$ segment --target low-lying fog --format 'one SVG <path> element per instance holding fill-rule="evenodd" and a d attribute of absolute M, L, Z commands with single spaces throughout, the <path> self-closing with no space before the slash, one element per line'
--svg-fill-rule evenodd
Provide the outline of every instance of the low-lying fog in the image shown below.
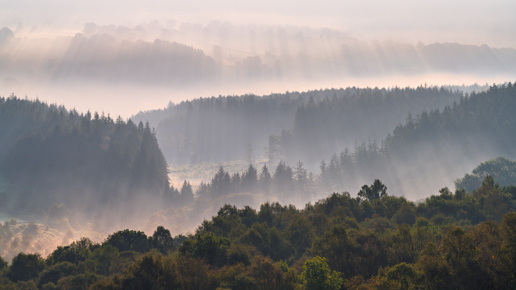
<path fill-rule="evenodd" d="M 258 95 L 332 88 L 360 87 L 385 88 L 426 85 L 481 85 L 514 81 L 516 76 L 516 1 L 500 0 L 484 2 L 434 0 L 430 1 L 307 1 L 247 1 L 144 1 L 69 1 L 61 0 L 39 1 L 18 0 L 0 4 L 0 97 L 14 95 L 62 105 L 80 112 L 102 112 L 114 119 L 119 115 L 126 119 L 140 112 L 167 107 L 170 102 L 175 103 L 200 97 L 254 94 Z M 266 200 L 276 201 L 278 197 L 243 193 L 223 197 L 213 200 L 201 200 L 191 207 L 158 209 L 151 214 L 142 215 L 140 224 L 113 223 L 104 231 L 100 231 L 98 221 L 74 221 L 73 209 L 60 210 L 54 220 L 42 222 L 42 213 L 26 213 L 37 225 L 12 221 L 3 224 L 13 232 L 10 256 L 16 251 L 37 251 L 47 254 L 57 245 L 64 244 L 85 234 L 99 241 L 112 230 L 131 227 L 143 230 L 149 235 L 159 224 L 169 228 L 173 234 L 184 233 L 195 228 L 205 218 L 209 218 L 225 203 L 257 207 Z M 412 201 L 436 193 L 436 189 L 446 186 L 453 187 L 452 181 L 468 172 L 481 161 L 497 156 L 480 154 L 475 159 L 460 161 L 452 168 L 452 161 L 445 165 L 427 162 L 433 155 L 425 156 L 422 160 L 435 176 L 417 175 L 419 167 L 398 171 L 400 176 L 385 177 L 395 182 L 387 185 L 393 195 L 401 191 Z M 356 178 L 355 184 L 328 190 L 357 192 L 357 187 L 374 181 L 369 178 Z M 262 166 L 262 148 L 256 148 L 256 165 Z M 317 163 L 312 163 L 309 169 L 317 175 Z M 308 200 L 291 200 L 301 207 Z M 386 132 L 374 141 L 381 142 L 390 131 Z M 12 218 L 0 214 L 0 221 Z M 312 201 L 327 195 L 311 196 Z"/>

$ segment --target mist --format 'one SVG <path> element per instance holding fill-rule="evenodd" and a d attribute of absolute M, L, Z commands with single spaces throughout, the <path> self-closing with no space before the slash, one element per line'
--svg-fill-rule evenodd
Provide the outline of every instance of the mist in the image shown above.
<path fill-rule="evenodd" d="M 174 235 L 190 233 L 225 204 L 258 208 L 264 202 L 290 203 L 300 208 L 336 192 L 349 192 L 354 197 L 361 187 L 379 177 L 388 186 L 390 194 L 416 201 L 432 195 L 483 162 L 501 155 L 515 159 L 514 150 L 509 148 L 512 120 L 507 112 L 490 115 L 497 122 L 471 120 L 457 113 L 463 123 L 454 127 L 435 116 L 445 116 L 466 98 L 488 91 L 493 83 L 501 87 L 516 78 L 516 2 L 503 0 L 482 3 L 467 1 L 324 1 L 271 1 L 126 1 L 21 1 L 0 4 L 0 106 L 10 102 L 25 105 L 6 107 L 0 117 L 20 116 L 0 124 L 3 135 L 0 141 L 0 212 L 5 228 L 13 231 L 4 241 L 2 256 L 10 257 L 18 251 L 37 251 L 45 255 L 58 245 L 66 245 L 84 235 L 101 242 L 110 232 L 125 228 L 141 229 L 150 234 L 162 224 Z M 270 191 L 246 185 L 240 178 L 250 177 L 250 165 L 259 171 L 266 165 L 271 170 Z M 221 167 L 234 188 L 221 194 L 215 178 Z M 412 132 L 411 117 L 422 127 L 430 114 L 435 126 Z M 483 130 L 452 131 L 471 121 Z M 338 173 L 325 174 L 322 164 L 334 169 Z M 436 135 L 442 143 L 431 141 Z M 470 115 L 485 115 L 471 110 Z"/>
<path fill-rule="evenodd" d="M 232 19 L 207 21 L 163 20 L 154 19 L 136 23 L 113 22 L 116 18 L 106 23 L 93 17 L 79 24 L 53 24 L 45 28 L 20 24 L 4 26 L 0 43 L 0 94 L 7 96 L 13 93 L 65 105 L 79 110 L 104 111 L 114 116 L 121 115 L 126 118 L 138 112 L 166 106 L 169 101 L 176 102 L 189 99 L 222 95 L 239 95 L 250 93 L 261 95 L 289 91 L 302 91 L 323 88 L 335 88 L 351 86 L 369 87 L 417 86 L 423 84 L 436 85 L 486 83 L 501 83 L 513 78 L 516 64 L 516 50 L 496 41 L 478 43 L 438 37 L 434 40 L 385 37 L 380 33 L 372 38 L 359 31 L 320 25 L 296 24 L 274 24 L 255 22 L 239 22 Z M 429 33 L 419 32 L 412 34 L 427 37 Z M 64 32 L 59 29 L 60 25 L 70 27 Z"/>

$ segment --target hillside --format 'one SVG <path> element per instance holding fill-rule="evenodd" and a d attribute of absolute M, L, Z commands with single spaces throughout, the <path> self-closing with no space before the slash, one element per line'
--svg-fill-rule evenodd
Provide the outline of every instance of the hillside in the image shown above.
<path fill-rule="evenodd" d="M 139 113 L 131 118 L 134 122 L 148 121 L 155 127 L 158 141 L 169 164 L 194 164 L 206 162 L 224 162 L 236 160 L 268 157 L 272 163 L 281 160 L 292 163 L 302 160 L 313 168 L 320 159 L 327 157 L 328 152 L 334 152 L 352 144 L 382 139 L 400 123 L 404 121 L 407 113 L 418 114 L 425 110 L 443 109 L 447 105 L 460 100 L 465 91 L 474 89 L 481 90 L 483 87 L 427 87 L 422 86 L 415 88 L 358 88 L 354 87 L 274 94 L 263 96 L 250 95 L 201 98 L 170 105 L 164 109 Z M 283 151 L 277 153 L 277 140 L 283 136 Z"/>
<path fill-rule="evenodd" d="M 0 146 L 0 176 L 4 176 L 7 189 L 2 185 L 0 209 L 18 217 L 25 215 L 36 216 L 49 209 L 54 203 L 64 204 L 77 214 L 88 216 L 88 221 L 103 220 L 105 215 L 112 224 L 126 219 L 132 215 L 128 209 L 138 204 L 144 198 L 147 202 L 140 207 L 141 211 L 160 203 L 169 192 L 167 165 L 159 148 L 154 133 L 148 125 L 126 122 L 119 118 L 115 121 L 108 116 L 88 112 L 85 114 L 37 101 L 22 100 L 12 96 L 0 99 L 0 133 L 3 137 Z"/>

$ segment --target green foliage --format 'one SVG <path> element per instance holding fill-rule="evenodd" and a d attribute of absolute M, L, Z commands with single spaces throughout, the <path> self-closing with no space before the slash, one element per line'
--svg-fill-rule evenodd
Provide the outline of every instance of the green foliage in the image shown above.
<path fill-rule="evenodd" d="M 516 212 L 512 212 L 507 214 L 503 217 L 502 226 L 502 235 L 504 238 L 504 243 L 503 248 L 506 255 L 507 260 L 507 270 L 504 274 L 506 275 L 507 285 L 510 285 L 510 288 L 516 287 Z"/>
<path fill-rule="evenodd" d="M 516 210 L 516 205 L 511 195 L 499 188 L 498 184 L 494 182 L 492 175 L 487 175 L 482 183 L 481 187 L 473 191 L 472 195 L 478 200 L 480 207 L 480 211 L 487 219 L 491 219 L 501 221 L 503 215 L 507 212 L 512 210 Z"/>
<path fill-rule="evenodd" d="M 283 266 L 283 269 L 276 264 L 270 259 L 261 257 L 257 257 L 250 268 L 250 276 L 256 281 L 257 289 L 292 289 L 293 285 L 291 279 L 289 282 L 289 270 L 287 265 Z"/>
<path fill-rule="evenodd" d="M 406 224 L 413 225 L 416 221 L 416 216 L 415 207 L 408 203 L 404 203 L 399 209 L 393 216 L 397 224 Z"/>
<path fill-rule="evenodd" d="M 326 262 L 326 259 L 317 256 L 310 260 L 307 260 L 303 266 L 303 272 L 301 278 L 304 282 L 306 289 L 310 290 L 321 289 L 339 289 L 343 283 L 343 279 L 339 277 L 341 274 L 335 271 L 331 271 Z"/>
<path fill-rule="evenodd" d="M 43 258 L 38 254 L 28 254 L 20 253 L 14 257 L 11 264 L 9 268 L 8 275 L 9 279 L 14 282 L 23 281 L 33 280 L 37 278 L 41 271 L 45 270 L 45 264 Z"/>
<path fill-rule="evenodd" d="M 110 268 L 115 258 L 119 257 L 119 252 L 117 248 L 108 244 L 106 244 L 96 249 L 90 254 L 90 258 L 95 261 L 96 267 L 96 273 L 102 275 L 110 275 Z"/>
<path fill-rule="evenodd" d="M 392 247 L 395 257 L 395 261 L 400 262 L 413 263 L 416 255 L 414 245 L 413 239 L 410 230 L 411 230 L 410 225 L 404 224 L 397 227 L 399 228 L 397 230 L 392 237 Z"/>
<path fill-rule="evenodd" d="M 9 267 L 8 266 L 7 260 L 6 262 L 0 255 L 0 272 L 5 268 Z"/>
<path fill-rule="evenodd" d="M 353 277 L 356 273 L 356 269 L 353 263 L 356 251 L 358 250 L 358 246 L 351 240 L 348 237 L 346 229 L 342 226 L 336 225 L 329 231 L 325 233 L 322 237 L 315 240 L 311 250 L 312 254 L 318 256 L 325 258 L 331 268 L 343 274 L 345 278 Z"/>
<path fill-rule="evenodd" d="M 57 284 L 58 289 L 89 289 L 89 287 L 101 279 L 101 277 L 93 273 L 86 272 L 81 274 L 68 276 L 60 279 Z"/>
<path fill-rule="evenodd" d="M 38 287 L 42 287 L 48 283 L 57 284 L 58 280 L 64 277 L 70 276 L 77 273 L 77 266 L 69 262 L 60 262 L 48 268 L 41 272 L 39 276 Z"/>
<path fill-rule="evenodd" d="M 462 179 L 458 179 L 454 182 L 457 189 L 464 189 L 468 192 L 471 192 L 481 186 L 485 178 L 489 175 L 493 177 L 502 186 L 516 185 L 516 161 L 511 161 L 503 157 L 498 157 L 482 163 L 473 170 L 471 174 L 466 174 Z"/>
<path fill-rule="evenodd" d="M 251 263 L 251 259 L 253 255 L 251 252 L 253 251 L 253 248 L 251 247 L 239 244 L 234 244 L 229 247 L 227 255 L 228 257 L 228 262 L 231 266 L 232 265 L 240 263 L 248 267 Z"/>
<path fill-rule="evenodd" d="M 180 252 L 184 254 L 189 254 L 195 257 L 201 258 L 206 260 L 210 265 L 222 265 L 226 263 L 227 256 L 226 255 L 228 249 L 230 245 L 230 240 L 226 238 L 216 236 L 212 233 L 208 233 L 204 234 L 200 234 L 196 235 L 194 239 L 189 243 L 184 243 L 179 249 Z"/>
<path fill-rule="evenodd" d="M 162 226 L 158 226 L 158 227 L 151 237 L 151 241 L 152 247 L 158 249 L 162 254 L 166 254 L 168 251 L 172 251 L 175 247 L 173 238 L 171 236 L 170 231 L 166 229 Z"/>
<path fill-rule="evenodd" d="M 101 246 L 86 239 L 58 248 L 48 256 L 45 263 L 38 255 L 18 254 L 11 265 L 0 269 L 0 282 L 3 288 L 94 289 L 297 289 L 339 289 L 343 287 L 356 289 L 512 289 L 516 283 L 516 220 L 513 196 L 506 187 L 499 187 L 490 175 L 480 187 L 469 194 L 459 189 L 453 193 L 447 188 L 441 189 L 438 195 L 429 197 L 426 202 L 415 204 L 402 197 L 386 196 L 369 201 L 351 197 L 348 193 L 335 194 L 299 210 L 292 206 L 283 206 L 278 203 L 264 203 L 258 212 L 249 207 L 240 208 L 225 204 L 211 220 L 205 221 L 196 231 L 196 235 L 171 237 L 169 231 L 159 226 L 150 238 L 141 232 L 126 230 L 112 233 Z"/>
<path fill-rule="evenodd" d="M 307 248 L 311 246 L 314 236 L 314 230 L 311 224 L 307 218 L 303 215 L 295 215 L 295 216 L 288 227 L 285 230 L 286 235 L 289 242 L 293 247 L 295 251 L 297 256 L 300 257 L 304 253 Z"/>
<path fill-rule="evenodd" d="M 387 275 L 388 280 L 397 281 L 396 289 L 410 289 L 410 286 L 413 285 L 414 281 L 417 277 L 416 271 L 412 265 L 404 263 L 401 263 L 388 270 Z"/>
<path fill-rule="evenodd" d="M 387 196 L 387 186 L 384 185 L 379 179 L 375 179 L 372 185 L 371 186 L 363 185 L 361 190 L 359 191 L 358 196 L 364 199 L 366 199 L 370 202 L 381 198 L 385 196 Z"/>
<path fill-rule="evenodd" d="M 131 266 L 121 283 L 123 289 L 155 289 L 162 288 L 166 282 L 161 280 L 164 275 L 164 267 L 163 260 L 161 255 L 154 255 L 151 253 L 143 256 L 141 260 Z"/>
<path fill-rule="evenodd" d="M 126 230 L 116 232 L 108 236 L 108 237 L 104 243 L 104 245 L 110 245 L 116 248 L 120 251 L 134 251 L 143 253 L 149 251 L 152 247 L 152 242 L 143 232 L 139 231 L 130 230 L 126 229 Z M 163 235 L 167 235 L 164 232 Z"/>
<path fill-rule="evenodd" d="M 78 241 L 74 241 L 71 245 L 62 247 L 61 245 L 49 255 L 46 260 L 47 265 L 53 265 L 62 262 L 69 262 L 77 265 L 79 262 L 84 261 L 87 257 L 90 250 L 93 246 L 93 243 L 88 238 L 83 238 Z"/>

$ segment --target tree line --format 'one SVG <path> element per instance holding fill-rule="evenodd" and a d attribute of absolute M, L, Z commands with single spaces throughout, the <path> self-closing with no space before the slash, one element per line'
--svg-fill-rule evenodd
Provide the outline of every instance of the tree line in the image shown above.
<path fill-rule="evenodd" d="M 60 246 L 46 258 L 36 254 L 18 253 L 10 263 L 0 259 L 0 280 L 4 289 L 221 289 L 407 289 L 417 288 L 440 289 L 510 289 L 516 286 L 516 190 L 514 186 L 500 187 L 489 174 L 480 186 L 470 194 L 461 189 L 452 192 L 447 188 L 417 204 L 404 198 L 389 195 L 386 184 L 377 179 L 370 185 L 364 185 L 356 198 L 346 192 L 333 194 L 301 209 L 277 203 L 263 203 L 258 210 L 248 207 L 238 208 L 229 204 L 224 206 L 209 220 L 205 220 L 192 235 L 172 237 L 169 231 L 159 226 L 150 237 L 142 232 L 125 229 L 109 235 L 102 243 L 94 243 L 85 238 L 66 246 Z"/>

